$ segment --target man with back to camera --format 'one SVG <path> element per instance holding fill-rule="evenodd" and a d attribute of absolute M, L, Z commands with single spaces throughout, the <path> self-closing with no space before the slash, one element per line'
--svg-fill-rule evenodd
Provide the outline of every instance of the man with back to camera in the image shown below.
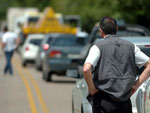
<path fill-rule="evenodd" d="M 92 103 L 93 113 L 132 113 L 132 107 L 130 99 L 130 97 L 139 87 L 145 80 L 147 80 L 150 75 L 150 61 L 149 57 L 144 54 L 137 46 L 130 42 L 125 40 L 120 39 L 116 34 L 118 29 L 116 20 L 112 18 L 108 17 L 105 17 L 100 20 L 100 31 L 101 35 L 104 40 L 97 42 L 91 47 L 88 55 L 85 61 L 83 68 L 83 72 L 85 80 L 88 86 L 89 92 L 92 97 Z M 144 70 L 138 79 L 136 81 L 136 66 L 140 67 L 145 66 Z"/>

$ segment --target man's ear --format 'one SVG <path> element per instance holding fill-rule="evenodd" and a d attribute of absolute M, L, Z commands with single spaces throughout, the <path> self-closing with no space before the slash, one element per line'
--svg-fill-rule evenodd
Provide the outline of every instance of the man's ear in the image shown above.
<path fill-rule="evenodd" d="M 102 29 L 100 28 L 99 30 L 101 34 L 102 30 Z"/>
<path fill-rule="evenodd" d="M 103 30 L 100 28 L 99 30 L 102 38 L 104 38 L 105 35 L 104 34 Z"/>

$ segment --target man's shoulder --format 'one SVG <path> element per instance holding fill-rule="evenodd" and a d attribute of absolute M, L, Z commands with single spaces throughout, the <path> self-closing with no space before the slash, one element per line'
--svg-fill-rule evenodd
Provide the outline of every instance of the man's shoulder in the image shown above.
<path fill-rule="evenodd" d="M 94 44 L 95 45 L 99 47 L 104 45 L 108 43 L 108 41 L 104 39 L 100 39 L 100 40 L 95 41 Z"/>
<path fill-rule="evenodd" d="M 127 40 L 123 39 L 120 38 L 119 40 L 123 43 L 126 44 L 135 46 L 133 45 L 135 44 Z"/>
<path fill-rule="evenodd" d="M 6 34 L 5 32 L 3 36 L 6 37 L 17 37 L 17 34 L 13 32 L 6 32 Z"/>
<path fill-rule="evenodd" d="M 109 38 L 101 40 L 96 41 L 94 44 L 95 45 L 98 47 L 106 46 L 110 45 L 114 43 L 116 44 L 117 43 L 118 44 L 130 46 L 134 47 L 135 45 L 135 44 L 127 40 L 120 38 L 122 37 L 116 36 L 112 38 Z"/>

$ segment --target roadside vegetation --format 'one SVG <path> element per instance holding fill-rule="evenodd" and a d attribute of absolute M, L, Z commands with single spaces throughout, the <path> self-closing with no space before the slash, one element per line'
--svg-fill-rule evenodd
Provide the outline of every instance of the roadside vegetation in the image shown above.
<path fill-rule="evenodd" d="M 119 20 L 123 20 L 127 23 L 134 24 L 138 24 L 143 25 L 149 28 L 150 28 L 150 17 L 149 13 L 150 7 L 150 1 L 148 0 L 103 0 L 58 0 L 42 0 L 44 1 L 38 0 L 22 0 L 24 1 L 18 0 L 0 0 L 0 20 L 5 20 L 6 18 L 6 13 L 8 8 L 11 7 L 37 7 L 42 11 L 43 11 L 45 7 L 49 6 L 53 7 L 56 12 L 59 12 L 65 14 L 79 14 L 81 17 L 82 21 L 82 25 L 83 29 L 89 32 L 91 31 L 91 29 L 95 23 L 96 22 L 102 17 L 105 16 L 110 16 L 115 18 Z"/>

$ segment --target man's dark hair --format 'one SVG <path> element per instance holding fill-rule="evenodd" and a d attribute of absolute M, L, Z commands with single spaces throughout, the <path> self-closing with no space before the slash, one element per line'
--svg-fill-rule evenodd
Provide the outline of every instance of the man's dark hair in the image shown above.
<path fill-rule="evenodd" d="M 116 34 L 117 32 L 117 23 L 115 19 L 109 17 L 105 17 L 100 20 L 100 25 L 99 23 L 100 27 L 106 35 L 109 34 Z"/>
<path fill-rule="evenodd" d="M 8 27 L 6 26 L 5 26 L 3 31 L 6 32 L 8 31 Z"/>

